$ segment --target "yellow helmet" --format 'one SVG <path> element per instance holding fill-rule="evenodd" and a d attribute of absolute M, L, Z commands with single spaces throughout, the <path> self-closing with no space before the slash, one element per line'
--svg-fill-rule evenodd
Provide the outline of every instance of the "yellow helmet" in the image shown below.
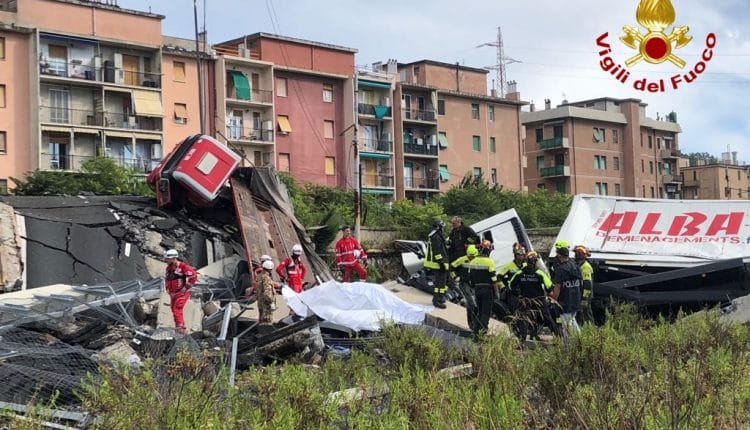
<path fill-rule="evenodd" d="M 577 245 L 573 250 L 577 257 L 588 257 L 591 255 L 590 254 L 587 248 L 583 245 Z"/>
<path fill-rule="evenodd" d="M 468 246 L 466 251 L 466 255 L 470 257 L 476 257 L 479 253 L 478 249 L 477 249 L 476 245 L 471 244 L 471 245 Z"/>
<path fill-rule="evenodd" d="M 555 243 L 555 248 L 558 249 L 563 249 L 561 248 L 569 249 L 570 247 L 568 242 L 564 240 L 557 240 Z"/>

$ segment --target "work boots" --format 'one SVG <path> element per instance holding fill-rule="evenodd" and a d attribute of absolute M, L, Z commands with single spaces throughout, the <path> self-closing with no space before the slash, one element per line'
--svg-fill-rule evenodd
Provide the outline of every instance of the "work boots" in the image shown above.
<path fill-rule="evenodd" d="M 437 308 L 444 309 L 446 309 L 445 299 L 445 295 L 441 293 L 435 293 L 433 296 L 432 304 Z"/>

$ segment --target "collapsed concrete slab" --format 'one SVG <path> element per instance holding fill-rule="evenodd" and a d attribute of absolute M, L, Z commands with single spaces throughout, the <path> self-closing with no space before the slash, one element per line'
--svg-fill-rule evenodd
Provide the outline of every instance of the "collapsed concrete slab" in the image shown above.
<path fill-rule="evenodd" d="M 103 349 L 93 356 L 93 359 L 99 363 L 111 366 L 115 366 L 124 364 L 134 367 L 142 365 L 142 360 L 136 351 L 130 346 L 128 342 L 123 340 L 118 342 Z"/>
<path fill-rule="evenodd" d="M 722 321 L 746 324 L 750 324 L 750 296 L 745 296 L 733 300 L 730 305 L 722 309 L 720 317 Z"/>

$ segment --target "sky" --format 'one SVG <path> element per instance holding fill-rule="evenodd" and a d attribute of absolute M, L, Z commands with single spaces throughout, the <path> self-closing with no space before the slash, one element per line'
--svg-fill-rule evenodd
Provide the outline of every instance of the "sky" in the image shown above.
<path fill-rule="evenodd" d="M 675 26 L 688 26 L 692 41 L 673 53 L 687 62 L 683 70 L 669 62 L 650 64 L 642 61 L 628 70 L 632 73 L 625 85 L 601 69 L 597 38 L 607 31 L 607 41 L 612 47 L 611 57 L 618 65 L 637 53 L 619 41 L 624 25 L 638 26 L 635 15 L 639 0 L 532 0 L 528 1 L 442 0 L 382 0 L 378 1 L 344 0 L 198 0 L 200 27 L 204 21 L 210 43 L 214 43 L 261 31 L 349 47 L 357 49 L 356 64 L 365 65 L 391 58 L 406 62 L 428 59 L 481 68 L 497 64 L 495 47 L 476 47 L 484 43 L 497 41 L 497 27 L 502 29 L 506 56 L 520 62 L 506 65 L 508 80 L 516 81 L 523 100 L 543 108 L 545 99 L 550 99 L 554 107 L 566 99 L 571 102 L 601 97 L 637 98 L 648 104 L 647 116 L 654 118 L 675 111 L 683 132 L 679 137 L 682 153 L 705 152 L 718 156 L 728 148 L 738 152 L 738 160 L 750 160 L 750 11 L 747 0 L 715 0 L 708 2 L 672 0 L 676 15 Z M 118 0 L 121 7 L 155 12 L 164 15 L 163 33 L 171 36 L 194 37 L 193 0 Z M 671 89 L 670 78 L 697 68 L 710 33 L 717 35 L 713 55 L 694 82 Z M 650 82 L 664 79 L 666 92 L 650 93 L 633 89 L 634 82 L 643 78 Z"/>

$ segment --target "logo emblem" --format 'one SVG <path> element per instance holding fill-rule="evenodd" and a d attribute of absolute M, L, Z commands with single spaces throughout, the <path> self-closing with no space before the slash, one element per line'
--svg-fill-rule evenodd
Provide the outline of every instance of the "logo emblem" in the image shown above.
<path fill-rule="evenodd" d="M 629 69 L 642 60 L 652 64 L 658 64 L 669 61 L 680 68 L 684 68 L 686 64 L 684 60 L 675 55 L 672 51 L 683 47 L 692 41 L 692 36 L 688 35 L 689 26 L 674 26 L 669 34 L 663 31 L 675 23 L 675 10 L 670 0 L 641 0 L 636 11 L 636 21 L 647 31 L 644 35 L 638 27 L 625 25 L 623 29 L 624 35 L 620 37 L 621 42 L 632 49 L 637 49 L 639 53 L 626 60 L 625 63 Z"/>

